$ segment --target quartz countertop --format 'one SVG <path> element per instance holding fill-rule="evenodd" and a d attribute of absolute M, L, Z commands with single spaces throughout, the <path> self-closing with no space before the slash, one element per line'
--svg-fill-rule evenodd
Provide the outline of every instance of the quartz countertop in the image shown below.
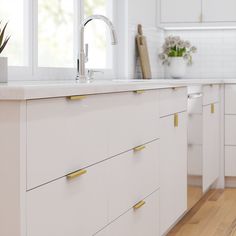
<path fill-rule="evenodd" d="M 179 87 L 191 85 L 216 84 L 222 84 L 227 83 L 229 84 L 236 83 L 236 79 L 215 79 L 209 78 L 207 79 L 163 79 L 139 80 L 135 79 L 129 80 L 122 79 L 104 80 L 94 80 L 83 82 L 70 80 L 64 81 L 29 81 L 9 82 L 5 84 L 0 84 L 0 100 L 19 100 L 36 99 L 45 98 L 60 97 L 77 95 L 90 94 L 94 94 L 109 93 L 130 91 L 139 90 L 160 89 L 174 87 Z"/>

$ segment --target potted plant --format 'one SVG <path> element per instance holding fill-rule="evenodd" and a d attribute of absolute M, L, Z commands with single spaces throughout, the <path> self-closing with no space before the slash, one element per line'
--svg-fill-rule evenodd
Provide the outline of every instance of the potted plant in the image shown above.
<path fill-rule="evenodd" d="M 169 72 L 171 77 L 176 78 L 180 78 L 184 77 L 186 73 L 186 69 L 187 65 L 192 65 L 192 54 L 196 52 L 196 47 L 192 46 L 190 42 L 182 40 L 180 37 L 176 36 L 170 36 L 165 39 L 165 41 L 163 45 L 163 51 L 159 56 L 163 63 L 169 66 Z"/>
<path fill-rule="evenodd" d="M 7 44 L 10 38 L 10 36 L 5 37 L 5 31 L 7 27 L 7 22 L 2 29 L 1 24 L 3 22 L 0 22 L 0 83 L 7 82 L 8 80 L 8 58 L 6 57 L 1 57 L 1 55 Z"/>

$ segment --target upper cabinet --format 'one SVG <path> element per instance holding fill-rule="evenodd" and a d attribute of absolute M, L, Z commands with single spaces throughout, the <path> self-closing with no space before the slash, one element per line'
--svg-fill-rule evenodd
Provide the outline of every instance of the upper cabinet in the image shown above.
<path fill-rule="evenodd" d="M 236 1 L 234 0 L 202 0 L 203 17 L 203 21 L 206 22 L 236 22 L 236 13 L 235 15 Z"/>
<path fill-rule="evenodd" d="M 192 1 L 188 0 L 159 0 L 160 2 L 160 7 L 161 11 L 160 13 L 161 23 L 179 23 L 190 22 L 194 23 L 199 22 L 201 14 L 201 0 L 196 0 Z"/>
<path fill-rule="evenodd" d="M 211 26 L 213 27 L 236 26 L 236 16 L 235 12 L 236 6 L 236 0 L 174 0 L 157 0 L 157 12 L 158 26 L 163 28 L 174 27 L 207 27 Z"/>

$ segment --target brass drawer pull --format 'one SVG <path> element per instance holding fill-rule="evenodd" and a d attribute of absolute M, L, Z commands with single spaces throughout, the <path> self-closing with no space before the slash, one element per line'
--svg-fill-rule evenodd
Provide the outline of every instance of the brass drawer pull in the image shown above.
<path fill-rule="evenodd" d="M 137 94 L 141 94 L 145 93 L 145 90 L 137 90 L 133 92 Z"/>
<path fill-rule="evenodd" d="M 174 127 L 178 127 L 179 125 L 179 118 L 178 114 L 174 114 Z"/>
<path fill-rule="evenodd" d="M 81 176 L 87 173 L 87 170 L 83 169 L 84 170 L 80 170 L 67 175 L 67 177 L 66 175 L 67 179 L 73 179 Z"/>
<path fill-rule="evenodd" d="M 67 98 L 70 100 L 82 100 L 87 98 L 87 96 L 81 95 L 77 96 L 71 96 Z"/>
<path fill-rule="evenodd" d="M 213 104 L 211 104 L 211 113 L 214 114 L 215 112 L 215 105 Z"/>
<path fill-rule="evenodd" d="M 140 145 L 142 146 L 138 146 L 133 149 L 135 152 L 141 151 L 145 149 L 147 147 L 144 145 Z"/>
<path fill-rule="evenodd" d="M 140 202 L 133 206 L 134 211 L 135 210 L 139 209 L 147 203 L 144 201 L 140 201 Z"/>

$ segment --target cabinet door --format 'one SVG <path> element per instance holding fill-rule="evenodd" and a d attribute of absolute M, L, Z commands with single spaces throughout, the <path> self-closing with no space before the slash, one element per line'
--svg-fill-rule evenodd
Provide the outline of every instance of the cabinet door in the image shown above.
<path fill-rule="evenodd" d="M 219 155 L 220 149 L 219 151 L 220 141 L 220 122 L 219 105 L 220 104 L 217 103 L 209 105 L 203 107 L 203 192 L 205 192 L 214 182 L 218 177 L 219 175 Z"/>
<path fill-rule="evenodd" d="M 209 0 L 205 1 L 202 1 L 203 17 L 203 21 L 206 22 L 229 22 L 236 21 L 236 16 L 235 12 L 236 6 L 236 1 L 234 0 Z"/>
<path fill-rule="evenodd" d="M 161 16 L 161 23 L 183 23 L 187 22 L 191 23 L 198 22 L 201 20 L 201 0 L 196 0 L 192 1 L 186 0 L 160 0 Z"/>
<path fill-rule="evenodd" d="M 160 142 L 161 159 L 160 164 L 161 168 L 160 169 L 160 212 L 160 219 L 161 235 L 165 233 L 186 210 L 187 208 L 187 116 L 186 112 L 178 113 L 178 119 L 177 121 L 174 115 L 165 117 L 160 119 L 160 122 L 162 130 Z"/>
<path fill-rule="evenodd" d="M 159 191 L 156 191 L 148 197 L 139 203 L 145 204 L 138 209 L 134 209 L 132 208 L 123 215 L 117 219 L 106 228 L 97 234 L 95 235 L 97 236 L 159 236 Z"/>
<path fill-rule="evenodd" d="M 63 178 L 35 189 L 27 192 L 27 228 L 28 236 L 80 236 L 89 236 L 93 235 L 104 227 L 108 222 L 107 190 L 106 181 L 107 179 L 106 170 L 102 162 L 86 169 L 87 173 L 84 172 L 84 175 L 76 176 L 68 178 Z"/>

